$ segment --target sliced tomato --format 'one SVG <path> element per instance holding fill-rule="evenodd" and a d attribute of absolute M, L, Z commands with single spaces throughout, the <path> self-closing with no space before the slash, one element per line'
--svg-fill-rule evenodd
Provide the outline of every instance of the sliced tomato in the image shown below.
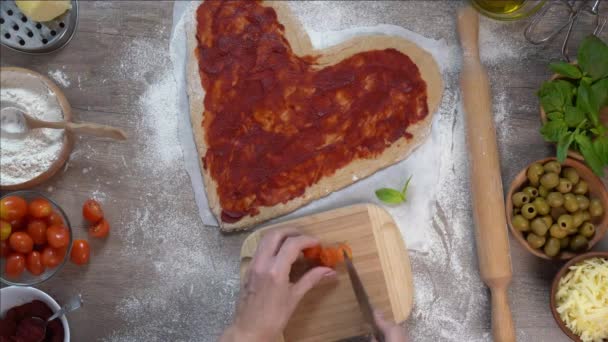
<path fill-rule="evenodd" d="M 319 259 L 322 249 L 320 245 L 318 245 L 308 248 L 307 248 L 302 251 L 304 256 L 304 258 L 314 261 Z"/>
<path fill-rule="evenodd" d="M 29 272 L 34 275 L 39 275 L 43 273 L 45 269 L 45 267 L 42 263 L 42 257 L 41 253 L 37 251 L 33 251 L 26 256 L 26 267 Z"/>
<path fill-rule="evenodd" d="M 99 238 L 104 238 L 108 236 L 110 229 L 108 221 L 105 219 L 101 219 L 96 225 L 92 226 L 89 228 L 89 232 L 92 237 Z"/>

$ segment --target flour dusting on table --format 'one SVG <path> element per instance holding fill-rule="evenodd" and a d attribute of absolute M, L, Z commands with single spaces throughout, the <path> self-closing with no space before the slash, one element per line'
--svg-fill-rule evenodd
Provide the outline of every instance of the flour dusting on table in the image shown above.
<path fill-rule="evenodd" d="M 55 82 L 65 88 L 70 86 L 71 82 L 67 76 L 63 71 L 64 70 L 57 69 L 55 70 L 49 70 L 48 74 Z"/>

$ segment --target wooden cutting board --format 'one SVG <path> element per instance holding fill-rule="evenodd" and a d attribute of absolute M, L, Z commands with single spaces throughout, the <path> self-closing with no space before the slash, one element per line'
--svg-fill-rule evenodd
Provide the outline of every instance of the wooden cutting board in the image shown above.
<path fill-rule="evenodd" d="M 387 318 L 399 322 L 404 321 L 411 313 L 413 298 L 413 287 L 410 263 L 404 241 L 392 217 L 382 208 L 369 204 L 361 204 L 329 211 L 276 224 L 263 228 L 251 234 L 243 244 L 241 252 L 241 280 L 261 238 L 268 230 L 295 227 L 304 233 L 318 237 L 325 244 L 345 242 L 351 246 L 353 253 L 353 262 L 361 278 L 373 306 L 381 310 Z M 336 280 L 324 280 L 303 298 L 284 331 L 284 341 L 332 341 L 365 334 L 370 331 L 364 322 L 355 297 L 346 269 L 341 264 L 337 269 L 338 275 Z"/>

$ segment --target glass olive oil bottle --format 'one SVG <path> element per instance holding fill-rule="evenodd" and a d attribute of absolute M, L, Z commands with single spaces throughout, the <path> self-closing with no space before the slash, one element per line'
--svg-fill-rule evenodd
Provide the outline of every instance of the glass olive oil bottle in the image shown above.
<path fill-rule="evenodd" d="M 486 11 L 496 14 L 506 14 L 511 13 L 516 11 L 523 6 L 526 0 L 472 0 L 473 4 Z"/>

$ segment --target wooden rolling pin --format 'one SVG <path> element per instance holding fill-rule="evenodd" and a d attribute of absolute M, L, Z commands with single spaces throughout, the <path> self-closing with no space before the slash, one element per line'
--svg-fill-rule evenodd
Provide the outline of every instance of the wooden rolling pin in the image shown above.
<path fill-rule="evenodd" d="M 465 114 L 467 140 L 471 170 L 471 181 L 474 216 L 476 228 L 476 245 L 481 278 L 491 291 L 492 317 L 492 326 L 494 341 L 502 342 L 515 341 L 514 327 L 508 301 L 508 289 L 512 276 L 510 253 L 502 185 L 496 135 L 493 118 L 488 75 L 479 58 L 478 41 L 479 22 L 478 14 L 471 6 L 459 10 L 457 23 L 463 54 L 463 68 L 461 72 L 461 85 Z"/>

